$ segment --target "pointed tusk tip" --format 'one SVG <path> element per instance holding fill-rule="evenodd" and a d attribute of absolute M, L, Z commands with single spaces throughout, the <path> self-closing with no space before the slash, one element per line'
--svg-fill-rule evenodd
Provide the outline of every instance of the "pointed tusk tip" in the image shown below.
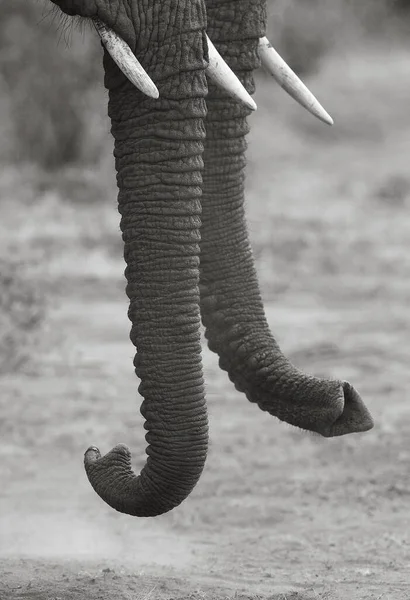
<path fill-rule="evenodd" d="M 320 104 L 316 100 L 314 105 L 307 105 L 303 104 L 302 106 L 308 110 L 308 112 L 322 122 L 330 126 L 334 126 L 334 120 Z"/>
<path fill-rule="evenodd" d="M 160 95 L 158 90 L 155 85 L 155 89 L 150 90 L 148 94 L 148 92 L 145 94 L 154 99 L 158 99 Z"/>
<path fill-rule="evenodd" d="M 255 102 L 251 97 L 246 103 L 249 109 L 253 111 L 255 111 L 257 110 L 257 106 Z"/>
<path fill-rule="evenodd" d="M 330 126 L 332 126 L 334 125 L 334 121 L 332 117 L 328 114 L 326 112 L 326 115 L 323 115 L 321 118 L 322 121 L 326 124 Z"/>
<path fill-rule="evenodd" d="M 262 64 L 271 75 L 287 93 L 313 115 L 323 122 L 331 126 L 334 124 L 333 120 L 310 91 L 278 53 L 272 46 L 267 38 L 264 37 L 259 40 L 259 52 Z"/>
<path fill-rule="evenodd" d="M 223 89 L 229 94 L 253 111 L 257 110 L 256 104 L 238 78 L 221 56 L 207 35 L 207 39 L 209 58 L 209 63 L 206 72 L 209 78 L 217 85 Z"/>

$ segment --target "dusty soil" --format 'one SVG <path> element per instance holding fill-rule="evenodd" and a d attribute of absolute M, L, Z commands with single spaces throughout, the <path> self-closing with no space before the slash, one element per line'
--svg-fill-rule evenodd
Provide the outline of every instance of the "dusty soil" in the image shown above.
<path fill-rule="evenodd" d="M 120 253 L 114 206 L 73 206 L 47 194 L 20 210 L 11 196 L 0 236 L 3 250 L 20 240 L 35 252 L 42 248 L 43 264 L 37 275 L 50 285 L 49 314 L 41 345 L 32 349 L 32 367 L 0 378 L 0 600 L 106 600 L 258 597 L 276 600 L 404 600 L 410 598 L 409 467 L 410 404 L 408 400 L 410 353 L 410 256 L 408 252 L 410 189 L 408 170 L 410 134 L 402 125 L 408 122 L 408 53 L 396 51 L 383 72 L 374 53 L 355 61 L 343 56 L 343 81 L 332 76 L 342 59 L 334 59 L 312 85 L 330 107 L 341 129 L 327 132 L 277 94 L 272 98 L 268 81 L 260 82 L 262 93 L 251 142 L 249 189 L 250 225 L 270 323 L 281 345 L 297 365 L 309 372 L 347 378 L 360 390 L 376 420 L 373 432 L 331 440 L 301 433 L 263 413 L 234 390 L 212 354 L 203 349 L 210 419 L 210 451 L 204 474 L 190 498 L 174 511 L 156 519 L 138 520 L 113 512 L 92 492 L 82 467 L 82 453 L 92 442 L 105 451 L 120 441 L 132 447 L 136 470 L 143 464 L 145 444 L 133 370 Z M 282 120 L 266 116 L 271 101 Z"/>

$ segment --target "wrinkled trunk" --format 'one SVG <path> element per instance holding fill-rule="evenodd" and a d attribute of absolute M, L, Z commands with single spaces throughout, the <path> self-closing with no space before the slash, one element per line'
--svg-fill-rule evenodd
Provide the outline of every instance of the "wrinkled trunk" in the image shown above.
<path fill-rule="evenodd" d="M 106 83 L 116 80 L 110 91 L 109 109 L 115 145 L 119 208 L 125 249 L 127 293 L 130 300 L 129 317 L 132 323 L 131 339 L 137 349 L 135 371 L 141 379 L 140 393 L 144 398 L 140 411 L 146 420 L 147 462 L 138 478 L 131 470 L 129 450 L 121 444 L 102 458 L 96 448 L 87 450 L 85 462 L 88 476 L 96 492 L 116 510 L 138 516 L 154 516 L 170 510 L 185 499 L 198 481 L 205 462 L 207 447 L 207 420 L 201 364 L 199 297 L 199 252 L 201 209 L 201 177 L 204 130 L 206 83 L 204 71 L 206 66 L 205 15 L 201 2 L 189 0 L 167 0 L 152 7 L 154 26 L 145 55 L 137 56 L 160 88 L 160 100 L 153 101 L 136 90 L 115 70 L 111 59 L 105 55 Z"/>
<path fill-rule="evenodd" d="M 295 368 L 281 352 L 268 327 L 259 290 L 244 214 L 244 174 L 248 110 L 209 84 L 210 92 L 207 100 L 208 112 L 206 123 L 207 134 L 204 157 L 205 169 L 203 176 L 201 266 L 201 312 L 209 347 L 220 356 L 220 368 L 227 371 L 236 388 L 245 393 L 249 400 L 258 404 L 260 408 L 293 425 L 329 436 L 370 429 L 372 420 L 356 391 L 346 382 L 325 380 L 305 375 Z M 252 72 L 259 64 L 257 45 L 259 37 L 264 35 L 265 12 L 263 2 L 246 3 L 235 1 L 208 0 L 208 34 L 222 55 L 236 73 L 250 93 L 254 91 Z"/>

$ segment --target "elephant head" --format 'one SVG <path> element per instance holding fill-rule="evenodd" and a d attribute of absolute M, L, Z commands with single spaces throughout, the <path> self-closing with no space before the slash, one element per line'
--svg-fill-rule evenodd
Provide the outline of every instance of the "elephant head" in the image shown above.
<path fill-rule="evenodd" d="M 129 448 L 120 444 L 103 457 L 95 446 L 85 453 L 85 466 L 90 482 L 98 494 L 116 510 L 136 516 L 154 516 L 169 511 L 188 496 L 201 475 L 207 452 L 208 428 L 201 363 L 200 322 L 201 316 L 210 348 L 220 356 L 219 363 L 239 390 L 262 409 L 295 426 L 330 437 L 372 428 L 372 419 L 356 390 L 347 382 L 320 379 L 300 373 L 281 352 L 268 327 L 260 295 L 244 214 L 244 177 L 247 118 L 253 106 L 253 72 L 267 48 L 265 36 L 266 8 L 264 0 L 51 0 L 65 13 L 93 19 L 109 52 L 104 53 L 105 85 L 109 91 L 109 115 L 111 119 L 125 261 L 132 341 L 138 350 L 133 364 L 141 382 L 139 390 L 144 399 L 141 408 L 147 432 L 147 461 L 138 477 L 132 472 Z M 214 49 L 210 39 L 242 84 L 230 92 L 244 101 L 236 100 L 212 81 L 222 77 L 214 73 L 219 61 L 226 73 L 230 72 Z M 280 62 L 275 75 L 286 88 L 295 88 Z M 324 120 L 331 119 L 304 97 L 299 98 Z M 134 77 L 132 73 L 136 57 L 142 67 Z M 149 96 L 136 89 L 129 79 L 144 89 Z M 121 64 L 127 78 L 116 65 Z"/>

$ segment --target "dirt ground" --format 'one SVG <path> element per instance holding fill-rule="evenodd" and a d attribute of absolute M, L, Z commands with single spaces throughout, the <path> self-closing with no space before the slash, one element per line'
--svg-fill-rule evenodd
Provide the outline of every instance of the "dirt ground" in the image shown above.
<path fill-rule="evenodd" d="M 373 49 L 357 58 L 350 54 L 329 60 L 320 74 L 309 82 L 337 121 L 333 131 L 315 122 L 262 79 L 259 85 L 258 114 L 253 117 L 249 169 L 248 204 L 251 231 L 270 324 L 283 349 L 298 366 L 311 373 L 349 379 L 361 393 L 376 420 L 372 432 L 330 440 L 300 432 L 263 413 L 236 392 L 210 352 L 203 348 L 210 421 L 210 450 L 204 474 L 189 499 L 171 513 L 152 519 L 135 519 L 112 511 L 93 492 L 82 469 L 82 454 L 91 443 L 105 451 L 120 441 L 131 446 L 136 470 L 143 464 L 145 444 L 132 364 L 133 349 L 129 341 L 117 215 L 113 203 L 75 204 L 49 191 L 39 192 L 35 202 L 15 203 L 15 185 L 2 181 L 1 252 L 23 245 L 42 262 L 35 274 L 48 289 L 48 320 L 29 369 L 0 377 L 0 600 L 108 600 L 258 598 L 277 600 L 407 600 L 410 596 L 410 459 L 409 435 L 410 295 L 409 210 L 410 203 L 408 89 L 410 53 L 399 49 L 386 53 Z"/>

